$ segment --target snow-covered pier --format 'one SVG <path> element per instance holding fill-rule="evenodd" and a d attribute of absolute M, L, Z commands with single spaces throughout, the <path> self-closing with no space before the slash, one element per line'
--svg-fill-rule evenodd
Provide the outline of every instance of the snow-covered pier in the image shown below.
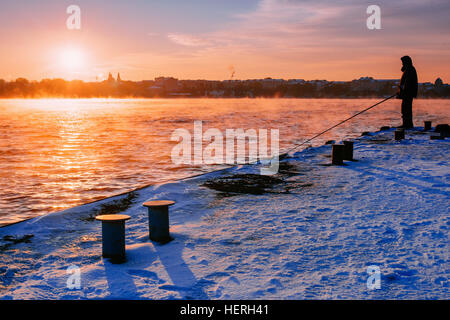
<path fill-rule="evenodd" d="M 406 130 L 405 140 L 394 141 L 394 128 L 363 136 L 354 141 L 354 161 L 344 161 L 344 165 L 331 166 L 331 145 L 306 149 L 281 162 L 277 176 L 260 176 L 258 166 L 242 166 L 141 189 L 130 194 L 108 199 L 30 220 L 0 229 L 0 299 L 86 299 L 101 298 L 148 299 L 448 299 L 450 295 L 449 231 L 450 169 L 450 139 L 430 140 L 430 133 L 422 130 Z M 120 212 L 131 217 L 126 226 L 126 263 L 114 264 L 102 257 L 101 227 L 94 216 L 116 207 L 124 209 Z M 141 205 L 148 200 L 171 199 L 176 201 L 170 212 L 170 233 L 174 240 L 164 245 L 149 240 L 147 209 Z M 380 289 L 368 287 L 368 266 L 380 272 Z"/>

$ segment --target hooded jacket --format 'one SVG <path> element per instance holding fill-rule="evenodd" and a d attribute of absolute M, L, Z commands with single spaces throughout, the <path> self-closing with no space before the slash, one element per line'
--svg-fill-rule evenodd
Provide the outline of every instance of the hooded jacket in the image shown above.
<path fill-rule="evenodd" d="M 409 56 L 405 56 L 401 58 L 403 65 L 402 69 L 403 73 L 400 82 L 400 98 L 404 99 L 407 98 L 416 98 L 418 89 L 418 80 L 416 70 L 412 64 L 412 60 Z"/>

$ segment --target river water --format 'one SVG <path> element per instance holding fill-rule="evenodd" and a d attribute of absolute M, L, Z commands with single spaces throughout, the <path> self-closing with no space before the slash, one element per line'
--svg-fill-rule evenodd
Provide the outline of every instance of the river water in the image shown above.
<path fill-rule="evenodd" d="M 215 127 L 225 134 L 225 129 L 278 129 L 280 150 L 285 149 L 306 139 L 378 101 L 370 99 L 27 99 L 0 100 L 0 226 L 32 217 L 60 210 L 134 189 L 145 185 L 211 171 L 223 167 L 219 165 L 177 165 L 171 161 L 171 150 L 178 143 L 170 139 L 174 130 L 181 128 L 193 133 L 194 121 L 201 119 L 204 131 Z M 358 136 L 364 131 L 377 131 L 382 125 L 395 126 L 400 124 L 400 100 L 390 100 L 313 141 L 311 145 L 319 145 L 330 139 L 339 140 Z M 416 100 L 414 106 L 415 125 L 423 126 L 423 120 L 431 120 L 435 123 L 450 123 L 450 100 Z"/>

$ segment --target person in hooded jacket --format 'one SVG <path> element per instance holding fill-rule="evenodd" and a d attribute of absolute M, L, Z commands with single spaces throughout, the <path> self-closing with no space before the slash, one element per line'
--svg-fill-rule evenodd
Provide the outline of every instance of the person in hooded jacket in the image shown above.
<path fill-rule="evenodd" d="M 406 129 L 413 128 L 413 122 L 412 105 L 413 99 L 417 97 L 418 85 L 418 79 L 416 70 L 412 63 L 412 59 L 408 56 L 403 56 L 401 60 L 403 64 L 401 71 L 403 72 L 400 82 L 399 91 L 397 94 L 397 98 L 402 99 L 401 111 L 402 113 L 402 124 L 399 128 L 404 128 Z"/>

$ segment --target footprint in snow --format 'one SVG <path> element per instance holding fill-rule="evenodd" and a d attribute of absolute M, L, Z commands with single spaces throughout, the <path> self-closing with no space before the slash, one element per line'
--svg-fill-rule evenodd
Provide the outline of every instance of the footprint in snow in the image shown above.
<path fill-rule="evenodd" d="M 283 287 L 282 282 L 281 284 L 280 280 L 273 278 L 275 279 L 271 279 L 268 283 L 268 285 L 272 285 L 277 287 L 281 287 L 279 288 Z"/>

